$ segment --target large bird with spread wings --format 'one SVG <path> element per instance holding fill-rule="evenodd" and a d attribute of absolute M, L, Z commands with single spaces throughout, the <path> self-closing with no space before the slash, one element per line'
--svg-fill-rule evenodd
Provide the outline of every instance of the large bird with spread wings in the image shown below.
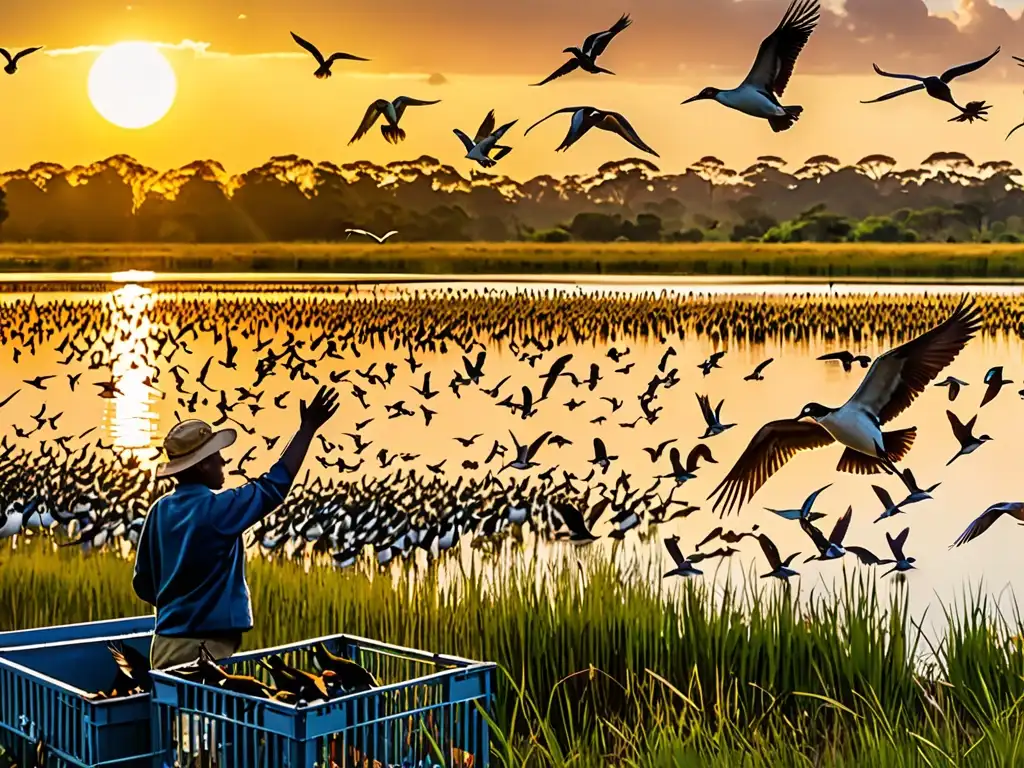
<path fill-rule="evenodd" d="M 626 118 L 618 112 L 606 111 L 588 106 L 574 106 L 557 110 L 533 124 L 524 132 L 524 136 L 537 126 L 558 114 L 573 113 L 568 132 L 556 151 L 566 151 L 593 127 L 616 134 L 633 146 L 644 152 L 660 157 L 657 152 L 644 142 Z"/>
<path fill-rule="evenodd" d="M 783 106 L 780 101 L 791 78 L 798 58 L 818 23 L 820 16 L 820 0 L 793 0 L 778 27 L 762 42 L 752 68 L 745 79 L 738 87 L 728 90 L 710 87 L 681 103 L 685 104 L 701 100 L 713 100 L 727 107 L 755 117 L 766 119 L 775 133 L 788 130 L 799 118 L 803 111 L 803 106 Z"/>
<path fill-rule="evenodd" d="M 916 436 L 916 427 L 883 433 L 881 427 L 903 413 L 924 390 L 954 359 L 981 327 L 980 311 L 966 297 L 945 321 L 915 339 L 887 352 L 876 359 L 853 396 L 842 406 L 835 408 L 813 403 L 805 405 L 796 419 L 785 419 L 769 422 L 757 432 L 730 472 L 708 498 L 717 497 L 712 508 L 724 515 L 748 502 L 761 486 L 789 460 L 799 452 L 824 447 L 837 442 L 846 447 L 836 470 L 856 474 L 876 474 L 880 471 L 894 471 L 893 463 L 901 460 L 909 451 Z"/>

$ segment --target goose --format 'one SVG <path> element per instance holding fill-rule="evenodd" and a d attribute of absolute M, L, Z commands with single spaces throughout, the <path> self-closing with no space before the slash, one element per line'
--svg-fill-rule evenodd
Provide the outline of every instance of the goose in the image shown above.
<path fill-rule="evenodd" d="M 778 100 L 784 93 L 793 73 L 798 56 L 806 45 L 820 18 L 820 0 L 792 0 L 780 24 L 762 43 L 750 72 L 739 86 L 730 90 L 708 87 L 682 103 L 687 104 L 701 100 L 713 100 L 722 105 L 754 117 L 766 119 L 774 132 L 786 131 L 798 120 L 803 111 L 803 106 L 783 106 Z"/>
<path fill-rule="evenodd" d="M 982 326 L 980 312 L 968 297 L 964 297 L 946 320 L 920 336 L 879 356 L 873 363 L 855 393 L 841 407 L 828 407 L 812 402 L 802 408 L 797 418 L 769 422 L 756 433 L 732 469 L 708 498 L 717 497 L 712 508 L 724 515 L 746 503 L 766 481 L 797 453 L 840 443 L 845 449 L 837 467 L 838 471 L 859 474 L 876 474 L 881 471 L 893 471 L 893 463 L 902 459 L 910 450 L 916 435 L 916 427 L 883 433 L 881 427 L 903 413 L 939 373 L 951 363 Z"/>
<path fill-rule="evenodd" d="M 565 113 L 572 113 L 569 130 L 556 151 L 565 151 L 574 144 L 593 127 L 614 133 L 641 151 L 660 157 L 658 153 L 643 141 L 628 120 L 621 113 L 602 110 L 589 106 L 574 106 L 557 110 L 533 124 L 524 132 L 524 136 L 534 128 L 554 116 Z"/>

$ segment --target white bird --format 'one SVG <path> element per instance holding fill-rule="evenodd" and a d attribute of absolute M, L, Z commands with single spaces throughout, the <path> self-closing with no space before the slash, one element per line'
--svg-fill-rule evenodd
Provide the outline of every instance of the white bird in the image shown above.
<path fill-rule="evenodd" d="M 379 236 L 371 232 L 361 229 L 350 228 L 345 230 L 347 237 L 353 234 L 362 235 L 373 239 L 380 244 L 382 244 L 392 236 L 398 233 L 395 230 L 389 231 L 382 236 Z"/>
<path fill-rule="evenodd" d="M 952 362 L 981 326 L 980 314 L 973 302 L 965 297 L 945 321 L 913 340 L 891 350 L 876 358 L 854 395 L 841 407 L 827 407 L 813 402 L 805 405 L 796 419 L 785 419 L 769 422 L 757 432 L 730 472 L 708 498 L 718 495 L 712 509 L 721 506 L 723 515 L 745 504 L 767 480 L 798 452 L 827 446 L 837 442 L 846 447 L 836 470 L 856 474 L 876 474 L 881 471 L 895 471 L 894 464 L 908 453 L 916 436 L 916 427 L 882 433 L 881 427 L 903 413 L 939 373 Z"/>
<path fill-rule="evenodd" d="M 752 68 L 740 86 L 730 90 L 708 87 L 682 103 L 686 104 L 700 100 L 713 100 L 727 107 L 768 121 L 773 131 L 780 132 L 789 129 L 799 118 L 803 110 L 802 106 L 783 106 L 778 100 L 783 94 L 793 73 L 798 56 L 806 45 L 820 18 L 819 0 L 793 0 L 778 27 L 762 42 Z"/>
<path fill-rule="evenodd" d="M 496 144 L 513 125 L 519 121 L 514 120 L 495 129 L 495 118 L 493 108 L 483 120 L 474 138 L 470 139 L 464 132 L 457 128 L 452 131 L 461 140 L 467 151 L 466 158 L 473 160 L 485 168 L 493 167 L 496 163 L 511 151 L 511 147 Z M 490 156 L 493 151 L 495 156 Z"/>

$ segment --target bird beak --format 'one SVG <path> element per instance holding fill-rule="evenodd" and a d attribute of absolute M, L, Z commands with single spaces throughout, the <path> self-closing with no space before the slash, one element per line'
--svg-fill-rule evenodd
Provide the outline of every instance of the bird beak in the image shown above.
<path fill-rule="evenodd" d="M 683 105 L 687 104 L 706 98 L 702 94 L 698 94 L 680 103 Z"/>

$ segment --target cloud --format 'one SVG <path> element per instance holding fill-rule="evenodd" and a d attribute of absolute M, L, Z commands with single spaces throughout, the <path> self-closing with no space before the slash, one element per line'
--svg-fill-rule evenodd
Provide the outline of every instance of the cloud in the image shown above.
<path fill-rule="evenodd" d="M 224 51 L 213 50 L 212 43 L 186 39 L 176 43 L 153 41 L 147 41 L 159 49 L 178 51 L 192 51 L 197 58 L 216 59 L 239 58 L 256 59 L 299 59 L 308 58 L 308 54 L 301 52 L 274 52 L 232 53 Z M 113 45 L 83 45 L 74 47 L 54 49 L 45 51 L 47 55 L 54 57 L 79 55 L 100 53 Z"/>
<path fill-rule="evenodd" d="M 448 84 L 448 80 L 443 74 L 435 72 L 428 76 L 426 80 L 428 85 L 437 86 Z"/>

